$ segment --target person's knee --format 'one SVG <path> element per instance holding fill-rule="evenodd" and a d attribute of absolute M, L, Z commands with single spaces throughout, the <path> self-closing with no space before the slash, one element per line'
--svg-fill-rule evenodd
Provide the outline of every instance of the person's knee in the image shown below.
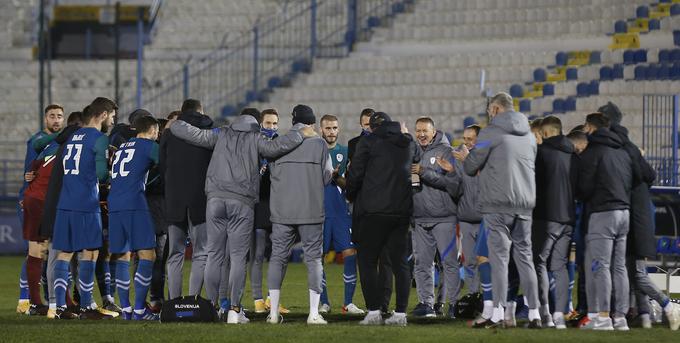
<path fill-rule="evenodd" d="M 489 261 L 488 257 L 484 256 L 478 256 L 476 257 L 477 265 L 480 265 L 484 263 L 489 263 Z"/>
<path fill-rule="evenodd" d="M 154 261 L 156 257 L 155 251 L 152 249 L 148 249 L 144 250 L 139 250 L 137 253 L 138 257 L 141 259 L 145 260 Z"/>
<path fill-rule="evenodd" d="M 118 254 L 111 254 L 111 255 L 110 259 L 114 261 L 127 261 L 129 262 L 131 258 L 131 254 L 128 252 L 124 253 Z"/>
<path fill-rule="evenodd" d="M 99 251 L 97 250 L 83 250 L 81 253 L 81 259 L 84 260 L 96 261 L 98 257 L 99 253 Z"/>
<path fill-rule="evenodd" d="M 357 250 L 353 248 L 349 248 L 342 251 L 343 258 L 347 258 L 347 257 L 356 255 L 357 254 Z"/>

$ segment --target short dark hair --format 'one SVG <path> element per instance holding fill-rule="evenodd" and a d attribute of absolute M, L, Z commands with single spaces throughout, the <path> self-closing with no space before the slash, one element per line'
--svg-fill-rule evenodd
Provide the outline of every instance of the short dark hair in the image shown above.
<path fill-rule="evenodd" d="M 588 114 L 586 117 L 586 123 L 596 128 L 596 129 L 605 128 L 609 128 L 610 126 L 610 118 L 604 114 L 599 112 L 595 112 L 595 113 Z"/>
<path fill-rule="evenodd" d="M 532 130 L 537 129 L 538 129 L 542 126 L 543 118 L 539 118 L 532 120 L 530 123 L 530 127 Z"/>
<path fill-rule="evenodd" d="M 83 112 L 77 111 L 70 113 L 67 119 L 67 125 L 76 125 L 81 126 L 82 124 L 82 118 Z"/>
<path fill-rule="evenodd" d="M 478 135 L 479 135 L 480 130 L 481 132 L 481 128 L 480 126 L 476 124 L 473 124 L 468 126 L 463 130 L 474 130 L 477 136 Z"/>
<path fill-rule="evenodd" d="M 182 113 L 181 111 L 176 110 L 169 113 L 166 118 L 169 120 L 173 119 L 177 119 Z"/>
<path fill-rule="evenodd" d="M 375 112 L 375 110 L 371 108 L 366 108 L 362 110 L 360 114 L 360 120 L 364 117 L 371 117 Z"/>
<path fill-rule="evenodd" d="M 585 132 L 576 130 L 577 131 L 573 130 L 566 136 L 570 141 L 574 142 L 581 141 L 587 141 L 587 134 L 586 136 Z"/>
<path fill-rule="evenodd" d="M 159 132 L 161 132 L 165 129 L 167 124 L 169 121 L 170 120 L 163 118 L 159 118 L 161 119 L 157 119 L 159 127 Z"/>
<path fill-rule="evenodd" d="M 272 108 L 267 108 L 269 109 L 264 109 L 261 113 L 261 118 L 262 118 L 266 115 L 274 115 L 278 117 L 279 115 L 276 109 Z"/>
<path fill-rule="evenodd" d="M 424 116 L 422 116 L 418 118 L 417 117 L 416 124 L 421 123 L 429 123 L 434 129 L 435 125 L 434 120 L 430 117 Z"/>
<path fill-rule="evenodd" d="M 103 97 L 98 97 L 88 106 L 87 111 L 83 111 L 83 122 L 86 123 L 90 121 L 94 117 L 99 115 L 104 112 L 110 112 L 118 109 L 118 107 L 114 101 L 110 99 Z"/>
<path fill-rule="evenodd" d="M 151 116 L 140 116 L 135 119 L 133 126 L 137 131 L 139 133 L 143 133 L 147 132 L 154 126 L 159 126 L 158 120 Z"/>
<path fill-rule="evenodd" d="M 576 126 L 570 131 L 570 133 L 575 132 L 585 132 L 585 125 L 581 124 Z"/>
<path fill-rule="evenodd" d="M 55 103 L 51 104 L 50 104 L 44 108 L 44 114 L 47 114 L 50 110 L 59 109 L 63 112 L 64 112 L 64 108 L 60 105 Z"/>
<path fill-rule="evenodd" d="M 544 118 L 543 119 L 541 123 L 541 127 L 545 126 L 549 126 L 557 130 L 561 133 L 562 131 L 562 123 L 560 119 L 557 117 L 552 115 Z"/>
<path fill-rule="evenodd" d="M 202 110 L 202 105 L 200 101 L 195 99 L 185 99 L 181 107 L 181 112 L 186 112 L 190 111 L 197 112 L 201 110 Z"/>
<path fill-rule="evenodd" d="M 255 108 L 245 108 L 241 111 L 240 115 L 249 115 L 258 120 L 261 118 L 261 114 L 259 110 Z"/>
<path fill-rule="evenodd" d="M 332 114 L 325 114 L 327 115 L 322 116 L 320 120 L 320 124 L 321 123 L 324 121 L 338 121 L 338 117 Z"/>

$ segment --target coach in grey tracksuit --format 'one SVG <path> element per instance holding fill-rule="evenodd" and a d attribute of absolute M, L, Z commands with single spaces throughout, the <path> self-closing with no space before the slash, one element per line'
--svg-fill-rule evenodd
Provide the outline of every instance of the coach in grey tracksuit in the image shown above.
<path fill-rule="evenodd" d="M 419 172 L 421 181 L 421 188 L 415 190 L 413 198 L 415 226 L 413 233 L 414 251 L 416 258 L 414 271 L 418 295 L 421 302 L 418 306 L 426 305 L 431 309 L 435 303 L 432 267 L 437 250 L 443 266 L 444 282 L 450 307 L 454 306 L 458 297 L 460 280 L 457 256 L 456 233 L 456 204 L 446 189 L 457 188 L 460 180 L 459 176 L 454 172 L 448 173 L 438 166 L 436 159 L 451 156 L 452 148 L 448 139 L 441 131 L 434 131 L 433 122 L 428 118 L 420 118 L 416 123 L 416 134 L 420 144 L 418 151 L 420 160 Z M 421 134 L 423 130 L 435 133 L 430 142 L 423 146 L 428 136 Z"/>
<path fill-rule="evenodd" d="M 540 317 L 538 311 L 537 279 L 534 267 L 531 240 L 531 216 L 535 203 L 535 185 L 534 166 L 537 147 L 526 116 L 513 110 L 512 98 L 507 93 L 498 93 L 491 100 L 487 111 L 491 119 L 489 125 L 480 131 L 476 146 L 465 159 L 464 170 L 468 175 L 473 176 L 479 172 L 479 203 L 485 225 L 488 229 L 489 260 L 492 271 L 493 297 L 495 307 L 491 322 L 498 323 L 503 319 L 503 310 L 506 304 L 508 281 L 508 265 L 511 245 L 513 258 L 520 276 L 521 286 L 528 300 L 529 318 L 533 326 L 540 326 Z"/>
<path fill-rule="evenodd" d="M 272 228 L 271 238 L 272 250 L 268 272 L 268 284 L 271 300 L 271 318 L 278 318 L 278 307 L 280 299 L 280 292 L 288 261 L 297 231 L 301 239 L 304 255 L 304 259 L 308 272 L 308 286 L 310 293 L 310 315 L 308 322 L 318 315 L 319 298 L 321 293 L 322 267 L 322 225 L 325 219 L 324 206 L 324 187 L 331 181 L 333 169 L 330 161 L 326 142 L 320 137 L 308 138 L 294 150 L 270 163 L 271 183 L 270 204 Z M 315 122 L 315 118 L 311 109 L 303 105 L 297 105 L 294 110 L 294 124 L 292 132 Z M 280 137 L 273 141 L 279 141 Z"/>
<path fill-rule="evenodd" d="M 477 176 L 471 176 L 464 173 L 462 162 L 456 160 L 454 165 L 456 171 L 461 178 L 461 182 L 454 195 L 458 200 L 458 205 L 457 210 L 461 241 L 461 247 L 464 258 L 464 263 L 463 265 L 466 270 L 466 276 L 469 272 L 473 273 L 468 288 L 469 293 L 479 292 L 479 277 L 477 271 L 477 258 L 475 248 L 480 225 L 482 220 L 482 215 L 479 210 L 478 204 L 479 192 L 479 181 Z"/>
<path fill-rule="evenodd" d="M 231 265 L 229 279 L 230 299 L 236 312 L 241 311 L 239 306 L 245 283 L 247 256 L 251 240 L 254 217 L 254 205 L 258 201 L 260 178 L 260 157 L 275 158 L 293 149 L 303 141 L 303 136 L 297 131 L 292 131 L 276 140 L 269 140 L 260 134 L 260 127 L 254 116 L 249 114 L 242 114 L 229 126 L 211 130 L 200 130 L 180 121 L 173 123 L 170 128 L 173 134 L 193 144 L 214 149 L 207 174 L 205 190 L 208 199 L 206 213 L 208 237 L 208 260 L 206 268 L 206 291 L 210 300 L 217 304 L 217 297 L 225 255 L 225 251 L 229 251 Z"/>

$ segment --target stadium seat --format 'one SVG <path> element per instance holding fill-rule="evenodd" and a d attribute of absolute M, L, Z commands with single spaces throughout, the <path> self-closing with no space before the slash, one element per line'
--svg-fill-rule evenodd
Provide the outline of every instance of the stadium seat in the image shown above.
<path fill-rule="evenodd" d="M 592 80 L 589 84 L 588 91 L 590 95 L 599 95 L 600 92 L 599 89 L 600 84 L 598 80 Z"/>
<path fill-rule="evenodd" d="M 635 62 L 635 51 L 631 50 L 625 50 L 623 54 L 623 63 L 627 65 L 630 64 L 634 64 Z"/>
<path fill-rule="evenodd" d="M 566 79 L 569 80 L 577 80 L 578 78 L 578 70 L 575 68 L 568 68 L 566 71 Z"/>
<path fill-rule="evenodd" d="M 568 54 L 565 52 L 558 52 L 555 57 L 555 61 L 556 65 L 561 66 L 563 66 L 567 64 L 568 60 Z"/>
<path fill-rule="evenodd" d="M 643 63 L 647 62 L 647 50 L 641 49 L 634 51 L 633 63 L 637 64 L 638 63 Z"/>
<path fill-rule="evenodd" d="M 637 7 L 636 12 L 636 17 L 639 18 L 649 18 L 649 7 L 644 5 L 642 6 Z"/>
<path fill-rule="evenodd" d="M 582 82 L 577 85 L 577 96 L 580 97 L 586 97 L 590 95 L 589 90 L 589 84 L 590 83 Z"/>
<path fill-rule="evenodd" d="M 613 79 L 623 79 L 624 77 L 623 70 L 624 72 L 623 65 L 619 64 L 615 64 L 617 65 L 614 65 L 612 75 L 613 75 Z"/>
<path fill-rule="evenodd" d="M 658 54 L 658 59 L 660 63 L 665 63 L 670 62 L 670 53 L 669 51 L 665 49 L 661 49 Z"/>
<path fill-rule="evenodd" d="M 660 64 L 658 65 L 657 74 L 657 79 L 662 80 L 669 80 L 670 76 L 670 69 L 669 65 L 665 64 Z"/>
<path fill-rule="evenodd" d="M 550 96 L 555 94 L 555 86 L 552 84 L 548 83 L 543 85 L 543 96 Z"/>
<path fill-rule="evenodd" d="M 560 98 L 553 100 L 553 112 L 556 113 L 564 113 L 565 111 L 565 101 L 562 99 L 558 99 Z"/>
<path fill-rule="evenodd" d="M 676 49 L 678 48 L 674 49 L 670 52 L 670 61 L 673 62 L 680 62 L 680 49 Z"/>
<path fill-rule="evenodd" d="M 527 113 L 531 111 L 531 101 L 528 99 L 521 99 L 519 103 L 519 111 L 523 113 Z"/>
<path fill-rule="evenodd" d="M 680 80 L 680 63 L 676 63 L 670 68 L 669 77 L 670 79 L 675 80 Z"/>
<path fill-rule="evenodd" d="M 569 96 L 564 102 L 564 108 L 565 112 L 569 112 L 576 111 L 576 103 L 577 101 L 575 97 L 573 97 Z"/>
<path fill-rule="evenodd" d="M 601 62 L 601 52 L 599 51 L 592 51 L 590 55 L 589 62 L 591 64 L 600 64 Z"/>
<path fill-rule="evenodd" d="M 605 81 L 609 81 L 613 79 L 613 70 L 611 67 L 607 66 L 602 66 L 604 67 L 601 67 L 599 72 L 600 76 L 600 80 Z M 544 91 L 545 93 L 545 88 Z"/>
<path fill-rule="evenodd" d="M 641 66 L 636 66 L 634 70 L 634 76 L 635 80 L 641 81 L 646 79 L 646 75 L 647 69 L 645 66 L 639 65 Z"/>
<path fill-rule="evenodd" d="M 615 31 L 614 29 L 615 33 L 626 33 L 627 31 L 627 25 L 625 21 L 623 20 L 619 20 L 615 22 L 615 27 L 614 25 Z"/>
<path fill-rule="evenodd" d="M 224 117 L 232 116 L 236 114 L 236 108 L 233 106 L 229 105 L 225 105 L 224 107 L 223 105 L 221 112 L 221 116 Z"/>
<path fill-rule="evenodd" d="M 670 8 L 670 14 L 671 16 L 675 16 L 680 15 L 680 3 L 674 3 Z"/>
<path fill-rule="evenodd" d="M 522 85 L 514 84 L 510 87 L 510 95 L 514 98 L 519 98 L 523 96 L 524 92 Z"/>
<path fill-rule="evenodd" d="M 661 26 L 659 19 L 650 19 L 648 23 L 648 27 L 649 31 L 658 30 L 660 30 Z"/>
<path fill-rule="evenodd" d="M 680 30 L 675 30 L 674 32 L 673 30 L 673 35 L 674 45 L 676 46 L 680 46 Z"/>
<path fill-rule="evenodd" d="M 547 74 L 545 70 L 546 69 L 540 68 L 536 69 L 535 69 L 533 73 L 533 77 L 535 82 L 545 82 L 547 78 Z"/>

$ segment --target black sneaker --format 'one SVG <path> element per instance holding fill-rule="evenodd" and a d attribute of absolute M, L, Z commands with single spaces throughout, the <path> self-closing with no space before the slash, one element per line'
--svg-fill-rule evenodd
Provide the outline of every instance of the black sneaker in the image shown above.
<path fill-rule="evenodd" d="M 451 304 L 449 304 L 449 307 L 447 313 L 447 318 L 450 319 L 456 319 L 456 310 L 455 305 Z"/>
<path fill-rule="evenodd" d="M 81 319 L 90 320 L 97 320 L 112 319 L 113 317 L 102 313 L 95 309 L 87 308 L 81 308 L 80 310 L 80 314 L 79 318 Z"/>
<path fill-rule="evenodd" d="M 531 329 L 540 329 L 542 328 L 542 324 L 540 319 L 536 319 L 532 320 L 524 326 L 526 327 L 524 328 Z"/>
<path fill-rule="evenodd" d="M 104 300 L 102 307 L 107 310 L 113 312 L 120 314 L 122 313 L 122 309 L 117 305 L 114 303 L 107 300 Z"/>
<path fill-rule="evenodd" d="M 68 309 L 65 307 L 60 307 L 56 309 L 55 318 L 56 319 L 69 320 L 74 319 L 78 319 L 80 316 L 76 313 L 72 312 Z"/>
<path fill-rule="evenodd" d="M 504 329 L 506 328 L 504 319 L 497 322 L 494 322 L 490 320 L 488 320 L 484 328 L 487 329 Z"/>
<path fill-rule="evenodd" d="M 46 316 L 49 308 L 48 306 L 41 304 L 31 304 L 28 311 L 25 313 L 30 316 Z"/>
<path fill-rule="evenodd" d="M 444 314 L 444 310 L 445 304 L 443 303 L 435 303 L 434 308 L 435 314 L 438 316 L 443 316 Z"/>
<path fill-rule="evenodd" d="M 436 317 L 436 314 L 434 310 L 430 305 L 423 303 L 418 303 L 412 312 L 413 316 L 417 317 L 426 318 L 424 317 L 431 318 Z"/>

